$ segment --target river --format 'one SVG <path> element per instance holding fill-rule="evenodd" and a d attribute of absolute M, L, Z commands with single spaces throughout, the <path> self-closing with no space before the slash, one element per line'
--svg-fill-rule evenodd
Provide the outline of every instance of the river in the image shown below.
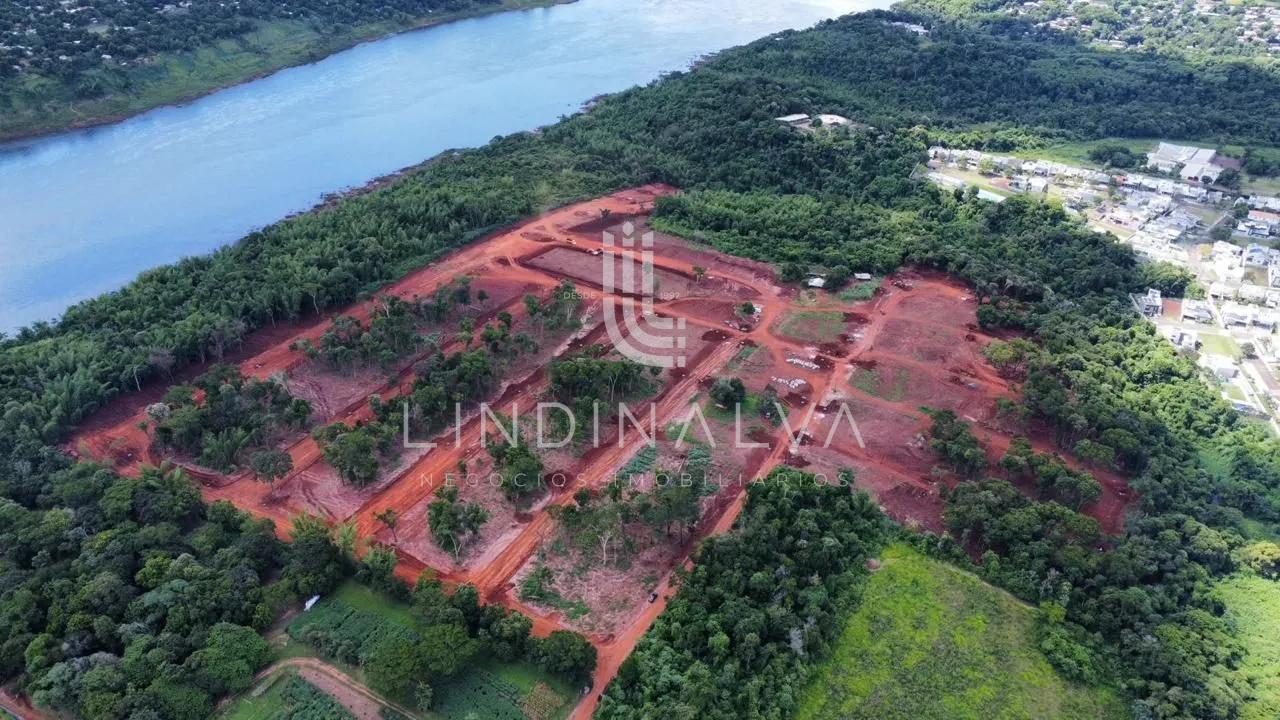
<path fill-rule="evenodd" d="M 888 0 L 582 0 L 572 4 L 498 14 L 391 36 L 181 105 L 157 109 L 123 122 L 0 147 L 0 330 L 10 330 L 39 319 L 53 319 L 74 302 L 121 287 L 145 269 L 209 251 L 315 203 L 326 193 L 351 188 L 449 149 L 482 145 L 493 137 L 548 124 L 579 109 L 587 99 L 653 80 L 664 72 L 687 68 L 697 57 L 785 29 L 807 27 L 822 19 L 889 5 Z"/>

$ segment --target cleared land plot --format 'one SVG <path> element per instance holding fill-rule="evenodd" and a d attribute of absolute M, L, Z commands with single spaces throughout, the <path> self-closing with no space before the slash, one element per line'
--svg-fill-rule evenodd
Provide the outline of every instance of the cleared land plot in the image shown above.
<path fill-rule="evenodd" d="M 607 550 L 585 536 L 600 537 L 596 532 L 577 537 L 559 528 L 545 540 L 512 580 L 521 601 L 545 613 L 559 613 L 565 625 L 580 631 L 606 637 L 620 633 L 633 624 L 662 579 L 689 549 L 691 543 L 722 513 L 745 482 L 755 475 L 769 448 L 738 448 L 733 441 L 733 412 L 714 407 L 703 394 L 694 399 L 708 421 L 705 429 L 695 415 L 686 420 L 683 413 L 661 431 L 662 438 L 652 445 L 643 444 L 615 474 L 632 509 L 638 507 L 642 494 L 654 499 L 656 473 L 665 472 L 669 482 L 687 482 L 701 494 L 696 507 L 698 520 L 685 527 L 676 522 L 664 530 L 636 514 L 620 525 Z M 754 410 L 744 409 L 744 426 L 758 426 Z M 599 496 L 590 501 L 594 504 L 608 502 Z"/>
<path fill-rule="evenodd" d="M 1200 343 L 1202 351 L 1207 354 L 1223 356 L 1230 358 L 1237 357 L 1240 353 L 1240 349 L 1236 342 L 1229 337 L 1223 335 L 1211 334 L 1200 334 L 1198 339 Z"/>
<path fill-rule="evenodd" d="M 641 264 L 629 256 L 607 255 L 594 255 L 586 251 L 563 247 L 554 247 L 549 250 L 523 261 L 524 265 L 539 269 L 552 275 L 578 281 L 594 287 L 601 287 L 605 279 L 605 257 L 612 261 L 612 290 L 624 294 L 640 294 L 643 289 Z M 689 295 L 694 279 L 662 268 L 653 268 L 653 293 L 655 297 L 671 299 Z"/>
<path fill-rule="evenodd" d="M 899 318 L 894 318 L 886 321 L 875 343 L 874 350 L 897 354 L 920 362 L 948 366 L 961 361 L 971 361 L 972 353 L 965 345 L 976 344 L 966 342 L 964 328 L 951 328 Z"/>
<path fill-rule="evenodd" d="M 932 452 L 927 448 L 920 435 L 927 427 L 927 421 L 913 414 L 875 404 L 850 399 L 845 401 L 848 413 L 831 412 L 820 418 L 815 417 L 812 432 L 815 444 L 828 446 L 853 457 L 869 457 L 910 475 L 927 476 L 936 461 Z M 850 416 L 857 425 L 856 435 L 849 421 Z"/>
<path fill-rule="evenodd" d="M 1009 595 L 943 563 L 928 559 L 902 545 L 887 549 L 882 568 L 869 579 L 861 605 L 846 626 L 834 652 L 802 696 L 797 720 L 901 720 L 1088 719 L 1128 717 L 1125 706 L 1110 689 L 1075 686 L 1060 678 L 1034 644 L 1033 628 L 1036 611 Z"/>
<path fill-rule="evenodd" d="M 995 400 L 989 392 L 984 392 L 976 382 L 958 373 L 949 373 L 943 376 L 931 374 L 902 362 L 873 360 L 855 363 L 849 382 L 855 389 L 873 397 L 895 402 L 952 410 L 960 416 L 980 421 L 991 419 L 995 413 Z"/>
<path fill-rule="evenodd" d="M 817 343 L 838 342 L 846 329 L 844 313 L 838 311 L 816 310 L 790 311 L 777 325 L 777 334 L 799 341 Z"/>

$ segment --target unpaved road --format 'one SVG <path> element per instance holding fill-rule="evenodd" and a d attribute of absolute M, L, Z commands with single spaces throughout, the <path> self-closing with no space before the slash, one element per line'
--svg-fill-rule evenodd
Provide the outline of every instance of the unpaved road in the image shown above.
<path fill-rule="evenodd" d="M 275 673 L 291 669 L 304 679 L 331 696 L 359 720 L 380 720 L 380 710 L 384 707 L 389 707 L 409 717 L 416 716 L 413 711 L 376 694 L 338 668 L 316 658 L 291 658 L 274 663 L 260 671 L 254 678 L 254 687 Z M 237 698 L 227 698 L 220 705 L 228 704 Z"/>

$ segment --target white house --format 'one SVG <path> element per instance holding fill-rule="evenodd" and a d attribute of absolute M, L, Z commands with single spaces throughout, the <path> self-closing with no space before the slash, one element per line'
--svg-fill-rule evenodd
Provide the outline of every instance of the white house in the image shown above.
<path fill-rule="evenodd" d="M 1214 256 L 1219 256 L 1233 258 L 1239 258 L 1244 250 L 1240 246 L 1224 241 L 1219 240 L 1214 242 L 1212 246 L 1212 252 Z"/>
<path fill-rule="evenodd" d="M 1264 246 L 1257 244 L 1250 244 L 1245 250 L 1243 256 L 1243 261 L 1244 265 L 1252 267 L 1265 267 L 1270 265 L 1272 255 L 1270 249 Z"/>
<path fill-rule="evenodd" d="M 1235 325 L 1246 326 L 1252 323 L 1252 313 L 1249 308 L 1238 303 L 1229 302 L 1224 304 L 1221 310 L 1223 323 L 1228 326 Z"/>
<path fill-rule="evenodd" d="M 1225 283 L 1221 282 L 1212 282 L 1208 288 L 1208 296 L 1214 299 L 1221 300 L 1233 298 L 1235 294 L 1231 287 Z"/>
<path fill-rule="evenodd" d="M 1212 323 L 1214 317 L 1210 304 L 1205 301 L 1189 299 L 1183 302 L 1182 307 L 1182 319 L 1205 323 Z"/>
<path fill-rule="evenodd" d="M 1177 171 L 1182 179 L 1197 182 L 1216 182 L 1222 168 L 1214 163 L 1217 154 L 1213 149 L 1193 147 L 1160 142 L 1153 152 L 1147 153 L 1148 165 L 1166 173 Z"/>
<path fill-rule="evenodd" d="M 1244 284 L 1239 287 L 1238 296 L 1241 301 L 1260 304 L 1264 303 L 1266 300 L 1268 289 L 1260 285 L 1248 284 Z"/>
<path fill-rule="evenodd" d="M 776 121 L 795 129 L 800 130 L 805 130 L 811 127 L 812 122 L 808 114 L 792 114 L 776 118 Z"/>
<path fill-rule="evenodd" d="M 1208 366 L 1212 373 L 1220 380 L 1227 381 L 1236 377 L 1239 373 L 1239 368 L 1230 359 L 1218 357 L 1215 357 L 1208 362 Z"/>
<path fill-rule="evenodd" d="M 1174 346 L 1180 350 L 1194 350 L 1198 341 L 1198 336 L 1194 333 L 1175 327 L 1168 327 L 1164 333 L 1166 337 Z"/>
<path fill-rule="evenodd" d="M 1159 316 L 1162 312 L 1163 307 L 1161 293 L 1157 288 L 1149 288 L 1144 295 L 1133 296 L 1139 310 L 1144 316 L 1151 317 Z"/>

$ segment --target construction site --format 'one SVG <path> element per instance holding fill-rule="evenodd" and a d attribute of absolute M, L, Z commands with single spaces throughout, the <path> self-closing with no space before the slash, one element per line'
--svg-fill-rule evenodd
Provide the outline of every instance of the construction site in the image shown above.
<path fill-rule="evenodd" d="M 939 461 L 926 440 L 930 419 L 924 408 L 951 410 L 968 423 L 994 463 L 1018 434 L 1040 452 L 1063 454 L 1032 427 L 1010 428 L 997 412 L 997 400 L 1018 397 L 1017 387 L 986 362 L 982 348 L 998 339 L 978 328 L 974 292 L 940 274 L 909 270 L 873 280 L 863 299 L 845 300 L 835 293 L 811 293 L 780 283 L 773 266 L 716 252 L 706 245 L 654 232 L 652 286 L 646 297 L 603 280 L 628 275 L 639 251 L 611 242 L 629 227 L 646 234 L 655 200 L 677 189 L 652 184 L 554 210 L 479 240 L 407 276 L 341 313 L 366 324 L 385 298 L 422 299 L 459 278 L 469 278 L 472 299 L 457 311 L 479 328 L 497 319 L 537 340 L 536 348 L 512 358 L 489 397 L 472 398 L 529 430 L 537 403 L 548 399 L 549 364 L 597 345 L 616 358 L 606 319 L 646 303 L 655 319 L 672 321 L 679 360 L 654 368 L 647 391 L 629 402 L 641 424 L 629 430 L 614 417 L 601 422 L 594 442 L 541 450 L 545 490 L 515 502 L 492 479 L 498 470 L 482 439 L 494 433 L 495 419 L 474 405 L 435 434 L 401 448 L 368 485 L 346 483 L 312 435 L 297 432 L 279 442 L 291 461 L 290 472 L 268 484 L 244 468 L 225 475 L 164 450 L 147 429 L 147 409 L 165 390 L 157 387 L 119 398 L 79 430 L 66 449 L 135 475 L 144 464 L 176 463 L 199 482 L 206 501 L 226 500 L 256 516 L 272 519 L 282 537 L 301 513 L 355 526 L 358 537 L 396 549 L 399 575 L 408 580 L 429 569 L 449 584 L 473 584 L 485 601 L 517 609 L 533 619 L 535 635 L 563 628 L 586 633 L 600 652 L 594 684 L 572 716 L 588 718 L 600 693 L 665 605 L 675 569 L 688 562 L 700 538 L 730 529 L 744 501 L 747 484 L 780 466 L 803 468 L 833 482 L 851 471 L 854 486 L 869 492 L 891 518 L 909 527 L 943 532 L 941 491 L 960 480 L 936 469 Z M 399 357 L 389 367 L 361 366 L 339 373 L 304 351 L 332 326 L 330 316 L 259 331 L 227 356 L 246 378 L 279 381 L 312 408 L 311 424 L 359 426 L 374 417 L 370 397 L 388 405 L 412 390 L 425 350 Z M 639 476 L 631 491 L 642 494 L 661 472 L 679 476 L 693 461 L 709 479 L 696 520 L 660 534 L 624 521 L 621 538 L 599 550 L 578 548 L 557 519 L 585 488 L 598 496 L 622 476 Z M 441 548 L 429 531 L 429 507 L 446 485 L 457 489 L 457 501 L 483 506 L 488 519 L 463 548 Z M 1102 495 L 1084 509 L 1108 532 L 1120 532 L 1131 495 L 1123 478 L 1091 466 Z M 569 281 L 577 294 L 575 322 L 551 331 L 534 323 L 527 298 L 548 299 Z M 716 407 L 708 393 L 721 378 L 740 378 L 752 404 L 778 401 L 780 418 Z M 439 349 L 464 349 L 472 341 L 447 336 Z M 531 577 L 538 580 L 543 594 L 530 595 Z"/>

